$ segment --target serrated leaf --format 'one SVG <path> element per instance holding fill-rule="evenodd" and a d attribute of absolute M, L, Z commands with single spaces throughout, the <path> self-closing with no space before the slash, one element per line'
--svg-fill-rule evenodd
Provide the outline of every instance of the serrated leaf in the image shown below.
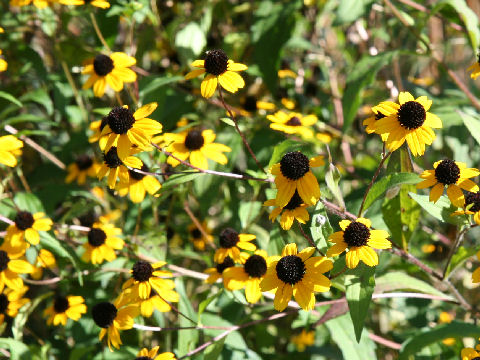
<path fill-rule="evenodd" d="M 375 267 L 370 267 L 362 263 L 361 262 L 358 266 L 345 276 L 345 283 L 346 291 L 345 293 L 349 308 L 349 312 L 351 317 L 357 342 L 360 342 L 362 332 L 375 285 L 375 280 L 374 276 L 375 272 Z"/>
<path fill-rule="evenodd" d="M 310 233 L 314 242 L 321 251 L 325 253 L 328 247 L 327 242 L 329 236 L 333 233 L 333 229 L 329 221 L 328 215 L 325 207 L 323 203 L 319 201 L 316 206 L 311 216 Z"/>

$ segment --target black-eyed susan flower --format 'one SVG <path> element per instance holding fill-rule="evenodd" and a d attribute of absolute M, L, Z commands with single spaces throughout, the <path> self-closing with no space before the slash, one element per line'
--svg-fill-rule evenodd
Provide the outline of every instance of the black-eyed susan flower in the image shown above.
<path fill-rule="evenodd" d="M 296 189 L 289 202 L 282 208 L 277 206 L 273 209 L 268 218 L 273 222 L 281 213 L 280 224 L 283 230 L 289 230 L 293 224 L 295 219 L 301 223 L 305 224 L 309 219 L 309 214 L 306 208 L 307 206 L 299 195 Z M 276 199 L 271 199 L 264 202 L 263 206 L 276 206 Z"/>
<path fill-rule="evenodd" d="M 150 296 L 152 288 L 158 293 L 161 294 L 163 290 L 170 290 L 174 288 L 174 281 L 165 278 L 172 277 L 172 272 L 159 269 L 167 263 L 163 261 L 161 261 L 151 264 L 147 261 L 139 260 L 134 265 L 131 271 L 132 277 L 123 284 L 123 290 L 132 288 L 133 293 L 138 295 L 141 299 L 148 299 Z"/>
<path fill-rule="evenodd" d="M 393 102 L 382 102 L 370 109 L 374 114 L 363 121 L 363 125 L 366 126 L 366 130 L 367 134 L 371 134 L 375 132 L 375 125 L 377 121 L 388 116 L 396 113 L 398 109 L 396 106 L 392 106 Z M 382 141 L 386 141 L 388 137 L 387 133 L 381 134 Z"/>
<path fill-rule="evenodd" d="M 116 228 L 113 224 L 98 222 L 94 223 L 87 236 L 88 241 L 83 246 L 85 250 L 84 254 L 82 256 L 82 260 L 86 262 L 90 262 L 93 264 L 100 264 L 104 261 L 113 261 L 116 257 L 115 250 L 121 250 L 124 245 L 124 241 L 117 236 L 122 234 L 121 228 Z"/>
<path fill-rule="evenodd" d="M 40 249 L 40 250 L 37 256 L 36 263 L 34 271 L 31 275 L 32 278 L 37 280 L 41 278 L 43 274 L 43 269 L 46 268 L 50 268 L 50 269 L 56 266 L 56 261 L 54 255 L 49 251 L 45 249 Z"/>
<path fill-rule="evenodd" d="M 8 65 L 7 61 L 1 58 L 0 59 L 0 72 L 3 72 L 7 70 L 8 66 Z M 2 54 L 2 50 L 0 48 L 0 55 Z"/>
<path fill-rule="evenodd" d="M 74 163 L 68 165 L 67 170 L 68 174 L 65 180 L 66 183 L 70 183 L 75 180 L 76 180 L 79 185 L 85 184 L 87 176 L 92 177 L 96 177 L 96 175 L 100 166 L 93 158 L 87 155 L 82 155 L 77 157 Z"/>
<path fill-rule="evenodd" d="M 169 352 L 165 352 L 161 354 L 157 355 L 158 349 L 159 351 L 159 346 L 156 346 L 149 351 L 147 348 L 143 348 L 137 355 L 137 356 L 136 360 L 140 359 L 141 360 L 175 360 L 175 356 L 173 353 Z"/>
<path fill-rule="evenodd" d="M 466 348 L 462 349 L 461 354 L 461 360 L 476 360 L 480 359 L 480 350 L 478 344 L 476 348 L 477 349 L 470 348 Z"/>
<path fill-rule="evenodd" d="M 205 279 L 205 282 L 211 284 L 215 283 L 218 279 L 222 278 L 224 270 L 231 267 L 235 266 L 235 264 L 232 258 L 228 256 L 226 256 L 222 263 L 218 263 L 215 267 L 208 268 L 203 272 L 209 275 L 207 279 Z M 224 285 L 226 285 L 226 282 L 224 278 Z"/>
<path fill-rule="evenodd" d="M 311 247 L 306 248 L 300 252 L 297 251 L 297 246 L 293 243 L 285 246 L 281 256 L 272 256 L 265 276 L 260 285 L 262 291 L 266 291 L 275 290 L 274 307 L 277 311 L 283 311 L 287 306 L 293 294 L 294 298 L 303 310 L 310 310 L 314 308 L 315 302 L 314 292 L 325 292 L 329 290 L 331 284 L 329 279 L 323 274 L 332 269 L 333 265 L 332 261 L 322 256 L 312 258 L 315 248 Z"/>
<path fill-rule="evenodd" d="M 472 274 L 472 282 L 475 283 L 479 283 L 480 281 L 480 267 L 476 269 L 475 269 Z M 480 260 L 480 252 L 479 250 L 476 254 L 477 259 Z"/>
<path fill-rule="evenodd" d="M 283 111 L 278 111 L 272 115 L 267 115 L 267 119 L 271 121 L 270 128 L 279 131 L 283 132 L 287 134 L 297 134 L 306 139 L 312 139 L 314 133 L 310 126 L 314 125 L 318 120 L 315 115 L 311 115 L 303 116 L 302 114 L 294 112 L 287 113 Z"/>
<path fill-rule="evenodd" d="M 297 78 L 297 74 L 292 70 L 287 68 L 285 69 L 279 69 L 277 73 L 279 78 L 283 79 L 284 78 L 291 78 L 295 79 Z"/>
<path fill-rule="evenodd" d="M 295 101 L 285 97 L 282 97 L 281 102 L 284 107 L 289 110 L 293 110 L 296 106 L 296 102 Z"/>
<path fill-rule="evenodd" d="M 248 116 L 252 114 L 252 113 L 256 113 L 259 110 L 274 110 L 276 106 L 275 105 L 274 103 L 266 101 L 258 100 L 256 96 L 251 95 L 250 95 L 243 97 L 240 102 L 242 109 L 241 114 L 244 116 Z"/>
<path fill-rule="evenodd" d="M 129 174 L 128 170 L 126 166 L 133 168 L 141 168 L 143 164 L 141 160 L 133 156 L 128 156 L 122 159 L 118 155 L 117 151 L 117 147 L 112 146 L 107 152 L 103 154 L 103 159 L 104 161 L 97 173 L 97 177 L 99 180 L 108 175 L 108 185 L 110 189 L 115 189 L 116 181 L 119 176 L 123 179 L 129 179 Z M 136 153 L 136 150 L 132 150 L 130 154 Z"/>
<path fill-rule="evenodd" d="M 306 347 L 311 346 L 314 344 L 315 339 L 315 332 L 313 331 L 306 331 L 304 328 L 300 333 L 291 337 L 291 341 L 296 347 L 299 352 L 304 352 L 306 348 Z"/>
<path fill-rule="evenodd" d="M 152 195 L 154 195 L 161 188 L 161 184 L 159 182 L 153 175 L 147 175 L 128 169 L 129 177 L 127 178 L 120 178 L 120 181 L 117 186 L 117 189 L 120 196 L 125 196 L 128 192 L 131 201 L 135 203 L 139 203 L 143 201 L 147 192 Z M 143 164 L 140 170 L 146 172 L 150 171 L 147 165 Z"/>
<path fill-rule="evenodd" d="M 136 145 L 139 149 L 144 150 L 150 149 L 150 141 L 153 135 L 160 133 L 162 130 L 162 125 L 158 122 L 147 117 L 157 108 L 158 104 L 154 102 L 143 106 L 133 113 L 125 106 L 113 108 L 106 117 L 106 124 L 102 130 L 100 140 L 105 136 L 105 142 L 101 141 L 99 143 L 101 150 L 105 152 L 109 151 L 111 147 L 117 147 L 118 156 L 122 159 L 129 155 L 132 145 Z"/>
<path fill-rule="evenodd" d="M 87 89 L 93 86 L 94 95 L 97 97 L 101 97 L 104 95 L 107 84 L 116 92 L 122 91 L 125 82 L 126 83 L 135 82 L 137 77 L 136 74 L 130 67 L 136 64 L 136 59 L 121 52 L 116 52 L 109 55 L 99 54 L 95 57 L 86 61 L 82 74 L 90 75 L 89 77 L 83 86 L 83 89 Z"/>
<path fill-rule="evenodd" d="M 207 235 L 206 238 L 203 234 L 194 223 L 190 224 L 187 229 L 189 236 L 189 240 L 193 242 L 194 247 L 198 250 L 203 251 L 205 250 L 207 244 L 212 244 L 214 239 L 211 234 L 212 230 L 204 220 L 201 224 L 202 228 Z"/>
<path fill-rule="evenodd" d="M 480 76 L 480 52 L 477 57 L 477 61 L 468 68 L 467 67 L 467 71 L 472 71 L 470 75 L 471 78 L 475 80 L 476 80 L 477 77 Z"/>
<path fill-rule="evenodd" d="M 223 262 L 227 256 L 231 257 L 235 262 L 243 262 L 240 249 L 251 251 L 256 251 L 256 246 L 250 242 L 256 238 L 256 236 L 252 234 L 240 234 L 232 228 L 226 228 L 219 234 L 219 241 L 220 247 L 215 251 L 214 260 L 217 263 L 223 263 Z"/>
<path fill-rule="evenodd" d="M 31 301 L 27 298 L 23 297 L 27 291 L 29 287 L 24 286 L 19 289 L 15 290 L 6 288 L 0 293 L 0 325 L 2 325 L 5 320 L 5 317 L 15 318 L 17 316 L 19 309 L 23 307 L 23 306 Z"/>
<path fill-rule="evenodd" d="M 111 352 L 112 350 L 112 346 L 118 349 L 122 343 L 119 330 L 124 330 L 131 329 L 134 324 L 133 318 L 137 316 L 139 312 L 139 308 L 138 305 L 131 305 L 121 306 L 117 301 L 113 304 L 109 302 L 101 302 L 93 306 L 92 311 L 92 316 L 95 323 L 102 328 L 99 334 L 99 339 L 102 340 L 107 334 L 107 343 Z"/>
<path fill-rule="evenodd" d="M 90 123 L 89 128 L 94 133 L 89 136 L 88 142 L 93 143 L 99 141 L 100 143 L 100 148 L 105 147 L 106 142 L 108 135 L 101 136 L 101 134 L 103 130 L 107 124 L 107 116 L 103 116 L 102 120 L 97 120 Z M 105 140 L 100 140 L 100 139 L 104 139 Z"/>
<path fill-rule="evenodd" d="M 433 166 L 434 170 L 426 170 L 419 176 L 424 180 L 416 185 L 419 190 L 433 186 L 430 192 L 429 200 L 436 203 L 443 193 L 445 186 L 447 186 L 447 195 L 454 206 L 459 207 L 463 207 L 465 203 L 465 198 L 461 189 L 475 193 L 479 191 L 479 187 L 472 181 L 468 179 L 480 175 L 480 170 L 473 168 L 467 168 L 465 163 L 445 159 L 440 161 L 435 162 Z"/>
<path fill-rule="evenodd" d="M 175 285 L 173 281 L 171 282 L 164 282 L 162 290 L 160 293 L 152 288 L 148 298 L 144 299 L 140 298 L 137 290 L 133 287 L 126 288 L 122 293 L 123 299 L 121 300 L 125 303 L 135 303 L 139 305 L 141 315 L 145 317 L 151 317 L 155 309 L 161 312 L 169 312 L 172 308 L 170 303 L 177 303 L 180 298 L 179 294 L 174 289 Z"/>
<path fill-rule="evenodd" d="M 186 80 L 192 79 L 205 73 L 207 74 L 202 81 L 201 86 L 201 93 L 203 97 L 209 98 L 214 95 L 218 82 L 221 87 L 233 94 L 246 85 L 243 79 L 237 72 L 247 70 L 247 66 L 243 64 L 234 62 L 228 59 L 228 57 L 224 51 L 219 49 L 215 50 L 211 50 L 206 52 L 205 60 L 196 60 L 190 65 L 198 69 L 189 72 L 185 77 Z"/>
<path fill-rule="evenodd" d="M 431 145 L 436 136 L 432 129 L 442 128 L 442 123 L 439 117 L 429 112 L 428 111 L 432 104 L 432 100 L 428 100 L 427 96 L 421 96 L 416 99 L 408 92 L 400 92 L 399 97 L 400 105 L 392 102 L 384 102 L 385 106 L 398 109 L 396 112 L 378 120 L 374 123 L 375 133 L 380 135 L 384 134 L 388 134 L 386 141 L 386 146 L 389 151 L 395 151 L 406 141 L 411 151 L 414 156 L 423 155 L 425 151 L 425 145 Z"/>
<path fill-rule="evenodd" d="M 9 244 L 4 243 L 0 248 L 0 293 L 6 286 L 9 288 L 15 290 L 20 290 L 24 284 L 22 279 L 18 274 L 29 274 L 34 271 L 34 267 L 24 259 L 25 248 L 13 248 L 9 246 Z"/>
<path fill-rule="evenodd" d="M 206 130 L 192 129 L 178 133 L 168 133 L 164 134 L 164 138 L 165 150 L 171 153 L 176 157 L 182 160 L 188 160 L 192 165 L 202 169 L 208 169 L 208 163 L 207 158 L 224 165 L 229 161 L 223 152 L 230 152 L 231 148 L 223 144 L 218 143 L 214 143 L 216 136 L 212 130 Z M 172 157 L 168 157 L 167 163 L 175 167 L 180 163 L 180 162 Z"/>
<path fill-rule="evenodd" d="M 387 239 L 389 236 L 388 232 L 384 230 L 371 230 L 371 220 L 364 218 L 357 218 L 355 221 L 343 220 L 339 222 L 342 231 L 336 232 L 330 235 L 329 240 L 335 244 L 328 249 L 326 256 L 331 257 L 336 256 L 340 254 L 348 248 L 346 255 L 346 266 L 351 269 L 356 267 L 361 259 L 367 266 L 374 266 L 378 265 L 378 256 L 374 249 L 386 249 L 391 248 L 391 242 Z"/>
<path fill-rule="evenodd" d="M 18 7 L 27 6 L 31 4 L 33 4 L 36 8 L 41 9 L 45 8 L 50 5 L 48 4 L 52 1 L 46 0 L 10 0 L 10 5 L 13 6 Z"/>
<path fill-rule="evenodd" d="M 81 316 L 87 312 L 87 308 L 85 304 L 82 296 L 75 296 L 71 295 L 66 297 L 60 295 L 55 297 L 52 305 L 45 310 L 43 315 L 47 317 L 47 324 L 56 326 L 60 324 L 64 326 L 66 325 L 68 318 L 77 321 L 81 318 Z"/>
<path fill-rule="evenodd" d="M 0 163 L 8 166 L 13 167 L 17 165 L 17 157 L 21 155 L 22 153 L 23 142 L 12 135 L 8 135 L 0 137 Z M 1 68 L 1 58 L 0 60 L 0 70 Z"/>
<path fill-rule="evenodd" d="M 276 198 L 276 205 L 282 208 L 286 206 L 292 198 L 296 190 L 305 204 L 309 205 L 313 205 L 320 199 L 320 189 L 316 178 L 309 167 L 316 167 L 324 165 L 323 156 L 318 156 L 310 159 L 299 151 L 286 153 L 282 158 L 280 162 L 272 166 L 271 172 L 275 177 L 275 183 L 278 190 Z"/>
<path fill-rule="evenodd" d="M 239 290 L 245 287 L 245 292 L 246 300 L 250 303 L 257 303 L 261 296 L 260 282 L 265 276 L 269 262 L 270 262 L 266 251 L 262 250 L 256 250 L 254 254 L 247 257 L 243 266 L 237 267 L 229 267 L 224 270 L 223 275 L 225 285 L 228 290 Z"/>
<path fill-rule="evenodd" d="M 99 8 L 106 9 L 110 7 L 110 3 L 108 1 L 104 0 L 58 0 L 59 3 L 65 5 L 72 5 L 76 6 L 88 4 Z"/>
<path fill-rule="evenodd" d="M 38 245 L 40 238 L 39 231 L 49 231 L 51 228 L 53 223 L 51 219 L 47 218 L 43 212 L 38 212 L 33 214 L 27 211 L 20 211 L 15 215 L 14 224 L 10 225 L 7 229 L 6 241 L 14 247 L 20 246 L 20 245 L 25 239 L 29 244 Z"/>
<path fill-rule="evenodd" d="M 465 196 L 465 209 L 463 210 L 458 210 L 453 213 L 452 212 L 452 216 L 463 215 L 473 215 L 474 222 L 478 225 L 480 225 L 480 193 L 475 193 L 467 192 Z"/>

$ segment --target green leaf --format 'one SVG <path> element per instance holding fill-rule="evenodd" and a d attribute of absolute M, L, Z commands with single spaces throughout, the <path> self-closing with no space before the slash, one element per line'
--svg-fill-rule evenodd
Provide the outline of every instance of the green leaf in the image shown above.
<path fill-rule="evenodd" d="M 479 145 L 480 143 L 480 119 L 476 116 L 475 116 L 468 114 L 462 112 L 461 115 L 463 121 L 465 125 L 474 139 L 476 140 Z"/>
<path fill-rule="evenodd" d="M 437 343 L 446 338 L 455 338 L 459 339 L 466 337 L 478 338 L 480 335 L 480 326 L 473 324 L 454 321 L 447 324 L 442 324 L 432 328 L 423 329 L 417 332 L 409 338 L 402 344 L 402 348 L 400 351 L 399 360 L 408 360 L 412 356 L 417 353 L 423 348 L 431 344 Z"/>
<path fill-rule="evenodd" d="M 206 37 L 200 25 L 195 22 L 189 22 L 184 28 L 177 32 L 175 39 L 175 45 L 180 54 L 186 59 L 189 60 L 199 56 L 207 43 Z"/>
<path fill-rule="evenodd" d="M 15 340 L 10 338 L 0 338 L 0 347 L 9 349 L 11 354 L 10 358 L 11 360 L 28 359 L 30 358 L 30 352 L 28 347 L 20 341 Z"/>
<path fill-rule="evenodd" d="M 249 202 L 241 202 L 239 206 L 239 209 L 238 214 L 241 224 L 242 229 L 246 229 L 248 227 L 249 223 L 257 217 L 260 212 L 262 208 L 262 203 L 258 201 L 251 201 Z"/>
<path fill-rule="evenodd" d="M 223 117 L 219 119 L 221 120 L 221 121 L 230 126 L 235 127 L 235 123 L 234 122 L 231 118 L 227 117 Z"/>
<path fill-rule="evenodd" d="M 198 173 L 192 173 L 190 174 L 175 174 L 169 177 L 168 180 L 163 183 L 160 192 L 163 192 L 170 189 L 178 186 L 179 185 L 193 180 L 199 176 L 205 176 L 204 174 Z"/>
<path fill-rule="evenodd" d="M 345 204 L 342 193 L 340 188 L 339 183 L 341 176 L 340 172 L 334 164 L 330 163 L 327 171 L 325 175 L 325 182 L 328 188 L 331 192 L 335 199 L 339 204 L 343 208 L 345 208 Z"/>
<path fill-rule="evenodd" d="M 455 209 L 450 202 L 446 196 L 441 196 L 437 202 L 435 203 L 429 201 L 429 195 L 420 195 L 413 193 L 409 193 L 409 196 L 419 204 L 425 211 L 427 213 L 439 220 L 443 222 L 454 224 L 463 224 L 465 221 L 464 217 L 460 216 L 451 216 Z"/>
<path fill-rule="evenodd" d="M 273 151 L 268 167 L 269 168 L 280 161 L 283 156 L 286 153 L 290 151 L 294 151 L 299 149 L 301 145 L 297 142 L 292 140 L 285 140 L 280 143 L 274 147 Z"/>
<path fill-rule="evenodd" d="M 206 351 L 205 352 L 204 360 L 218 360 L 223 349 L 226 338 L 227 337 L 225 337 L 218 341 L 212 346 L 208 347 Z"/>
<path fill-rule="evenodd" d="M 21 102 L 12 95 L 6 92 L 2 91 L 0 91 L 0 98 L 2 98 L 9 101 L 13 103 L 19 107 L 21 107 L 23 106 L 22 102 Z"/>
<path fill-rule="evenodd" d="M 328 247 L 327 242 L 329 236 L 333 233 L 333 229 L 329 221 L 328 215 L 326 209 L 324 205 L 321 201 L 318 201 L 316 206 L 311 216 L 310 233 L 314 242 L 321 251 L 325 253 Z"/>
<path fill-rule="evenodd" d="M 199 304 L 197 316 L 198 320 L 198 325 L 202 324 L 201 323 L 201 316 L 204 311 L 208 306 L 208 305 L 222 294 L 223 290 L 224 289 L 220 289 L 217 293 L 211 296 L 204 300 Z"/>
<path fill-rule="evenodd" d="M 446 273 L 447 278 L 452 271 L 453 271 L 458 267 L 463 264 L 464 261 L 474 255 L 480 250 L 480 246 L 472 247 L 468 247 L 460 246 L 452 257 L 451 261 L 448 267 Z"/>
<path fill-rule="evenodd" d="M 337 9 L 336 16 L 334 23 L 336 25 L 348 24 L 353 22 L 365 14 L 368 6 L 374 1 L 372 0 L 340 0 L 340 3 Z"/>
<path fill-rule="evenodd" d="M 346 297 L 348 304 L 357 342 L 360 342 L 365 320 L 371 300 L 375 285 L 375 280 L 374 276 L 375 272 L 375 267 L 371 267 L 361 263 L 355 269 L 345 276 Z"/>
<path fill-rule="evenodd" d="M 403 184 L 416 184 L 421 180 L 417 174 L 411 173 L 393 173 L 385 176 L 374 184 L 367 195 L 364 206 L 364 211 L 370 207 L 372 203 L 381 196 L 388 190 L 396 186 Z"/>
<path fill-rule="evenodd" d="M 19 99 L 24 102 L 31 101 L 35 102 L 42 106 L 46 109 L 48 115 L 52 115 L 53 113 L 54 108 L 53 103 L 51 99 L 46 90 L 42 89 L 37 89 L 37 90 L 29 92 L 24 95 Z"/>
<path fill-rule="evenodd" d="M 185 288 L 183 278 L 176 278 L 175 281 L 176 286 L 175 289 L 180 295 L 180 299 L 178 307 L 179 312 L 186 315 L 189 319 L 195 319 L 196 312 L 195 312 L 191 303 L 191 297 L 187 295 Z M 179 357 L 187 353 L 194 348 L 198 340 L 198 330 L 183 330 L 178 333 L 178 353 Z M 179 316 L 179 326 L 193 326 L 192 322 L 183 316 Z"/>
<path fill-rule="evenodd" d="M 37 212 L 43 212 L 45 211 L 42 203 L 38 197 L 31 193 L 20 192 L 20 193 L 15 194 L 14 198 L 14 202 L 19 209 L 23 211 L 28 211 L 33 214 Z"/>
<path fill-rule="evenodd" d="M 375 56 L 366 56 L 356 63 L 349 73 L 346 84 L 346 88 L 342 100 L 344 116 L 344 123 L 343 130 L 345 131 L 349 129 L 357 113 L 359 106 L 364 103 L 363 92 L 364 88 L 372 84 L 376 77 L 377 72 L 383 67 L 388 64 L 390 64 L 396 52 L 384 52 Z"/>
<path fill-rule="evenodd" d="M 140 88 L 139 95 L 140 99 L 143 99 L 147 95 L 152 92 L 164 86 L 169 84 L 178 82 L 184 79 L 182 76 L 168 76 L 166 77 L 149 77 L 142 80 L 141 84 L 146 84 L 145 86 Z M 103 116 L 103 109 L 97 109 L 97 111 L 102 111 Z M 107 108 L 107 114 L 109 110 Z"/>

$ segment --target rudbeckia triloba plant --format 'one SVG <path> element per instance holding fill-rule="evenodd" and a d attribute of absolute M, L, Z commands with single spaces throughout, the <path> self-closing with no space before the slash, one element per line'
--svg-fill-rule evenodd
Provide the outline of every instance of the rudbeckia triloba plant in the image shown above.
<path fill-rule="evenodd" d="M 18 211 L 14 219 L 14 223 L 7 228 L 7 233 L 5 238 L 6 242 L 11 244 L 14 248 L 22 245 L 21 244 L 27 241 L 26 246 L 35 245 L 39 244 L 40 238 L 39 231 L 49 231 L 53 223 L 52 220 L 46 217 L 45 213 L 39 212 L 33 214 L 27 211 Z"/>
<path fill-rule="evenodd" d="M 53 304 L 44 311 L 44 315 L 47 316 L 47 322 L 50 326 L 52 323 L 55 327 L 60 324 L 66 326 L 68 318 L 77 321 L 81 318 L 81 316 L 87 312 L 87 308 L 84 302 L 83 297 L 79 296 L 62 296 L 60 295 L 55 297 Z"/>
<path fill-rule="evenodd" d="M 251 251 L 256 251 L 256 245 L 250 242 L 256 238 L 256 236 L 252 234 L 246 234 L 242 233 L 240 234 L 232 228 L 226 228 L 219 234 L 219 243 L 220 247 L 215 251 L 214 260 L 217 263 L 223 263 L 223 262 L 227 256 L 231 257 L 235 262 L 239 263 L 243 262 L 240 249 Z"/>
<path fill-rule="evenodd" d="M 0 163 L 8 166 L 13 167 L 17 165 L 17 157 L 22 154 L 23 142 L 12 135 L 0 136 Z M 0 59 L 0 72 L 1 70 L 1 65 L 3 60 Z"/>

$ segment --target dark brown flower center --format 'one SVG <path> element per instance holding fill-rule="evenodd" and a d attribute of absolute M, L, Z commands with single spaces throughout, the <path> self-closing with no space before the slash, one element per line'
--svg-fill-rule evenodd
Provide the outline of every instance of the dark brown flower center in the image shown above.
<path fill-rule="evenodd" d="M 298 126 L 302 125 L 301 120 L 296 116 L 292 116 L 286 123 L 286 125 L 293 126 Z"/>
<path fill-rule="evenodd" d="M 244 265 L 244 269 L 247 274 L 252 277 L 260 278 L 261 277 L 266 273 L 267 269 L 267 265 L 266 261 L 262 256 L 254 254 L 249 257 L 246 261 Z"/>
<path fill-rule="evenodd" d="M 207 73 L 209 73 L 218 76 L 222 74 L 227 71 L 228 63 L 228 57 L 224 51 L 220 49 L 207 51 L 204 63 L 204 67 Z"/>
<path fill-rule="evenodd" d="M 118 156 L 117 149 L 117 147 L 113 146 L 109 149 L 109 151 L 108 152 L 103 154 L 105 164 L 110 168 L 115 168 L 123 164 L 123 163 Z"/>
<path fill-rule="evenodd" d="M 280 169 L 283 175 L 288 179 L 293 180 L 297 180 L 301 178 L 310 170 L 308 157 L 298 151 L 294 152 L 289 152 L 283 156 L 280 162 Z"/>
<path fill-rule="evenodd" d="M 370 237 L 370 231 L 367 226 L 359 222 L 353 221 L 347 226 L 344 232 L 344 240 L 349 247 L 358 247 L 366 245 Z"/>
<path fill-rule="evenodd" d="M 257 99 L 253 96 L 247 96 L 244 101 L 243 103 L 243 107 L 246 111 L 253 112 L 257 110 Z"/>
<path fill-rule="evenodd" d="M 140 282 L 148 281 L 152 275 L 154 270 L 150 263 L 140 260 L 138 261 L 137 261 L 133 267 L 132 275 L 134 279 Z"/>
<path fill-rule="evenodd" d="M 460 170 L 457 164 L 453 161 L 449 159 L 445 159 L 438 164 L 435 170 L 435 176 L 438 182 L 442 183 L 446 185 L 455 184 L 460 177 Z"/>
<path fill-rule="evenodd" d="M 15 223 L 17 228 L 24 231 L 25 230 L 32 227 L 35 221 L 33 216 L 30 212 L 26 211 L 19 211 L 16 216 L 14 220 Z"/>
<path fill-rule="evenodd" d="M 114 305 L 109 302 L 102 302 L 93 306 L 92 311 L 92 316 L 95 323 L 100 327 L 104 328 L 108 328 L 113 322 L 117 315 L 117 309 Z"/>
<path fill-rule="evenodd" d="M 233 259 L 228 256 L 227 256 L 222 263 L 216 265 L 216 268 L 217 272 L 221 274 L 227 268 L 232 267 L 234 266 L 234 262 Z"/>
<path fill-rule="evenodd" d="M 202 131 L 198 130 L 193 130 L 189 131 L 185 139 L 184 143 L 186 148 L 191 151 L 200 149 L 204 144 L 204 139 L 202 135 Z"/>
<path fill-rule="evenodd" d="M 146 175 L 144 174 L 142 174 L 133 170 L 129 169 L 128 171 L 131 178 L 132 178 L 137 181 L 139 181 L 143 179 Z M 147 165 L 143 164 L 140 170 L 141 170 L 148 173 L 149 169 Z"/>
<path fill-rule="evenodd" d="M 88 236 L 88 242 L 91 246 L 96 247 L 98 247 L 104 244 L 107 237 L 106 233 L 101 229 L 97 228 L 93 228 L 89 231 Z"/>
<path fill-rule="evenodd" d="M 401 126 L 409 130 L 416 129 L 423 125 L 426 118 L 426 113 L 425 109 L 421 104 L 416 101 L 409 101 L 400 106 L 398 113 L 398 119 Z"/>
<path fill-rule="evenodd" d="M 223 248 L 231 248 L 235 246 L 238 243 L 239 239 L 238 233 L 233 229 L 231 228 L 225 228 L 221 233 L 219 237 L 220 241 L 220 246 Z"/>
<path fill-rule="evenodd" d="M 303 201 L 299 195 L 297 190 L 296 189 L 294 194 L 290 200 L 284 208 L 288 210 L 293 210 L 303 204 Z"/>
<path fill-rule="evenodd" d="M 465 196 L 465 205 L 467 206 L 471 204 L 474 204 L 468 209 L 473 212 L 477 212 L 480 211 L 480 193 L 477 193 L 467 192 Z"/>
<path fill-rule="evenodd" d="M 56 313 L 62 313 L 66 311 L 69 307 L 69 303 L 67 298 L 62 296 L 57 296 L 54 301 L 54 305 L 53 306 Z"/>
<path fill-rule="evenodd" d="M 134 118 L 132 113 L 129 109 L 122 107 L 114 107 L 107 116 L 108 124 L 113 132 L 117 134 L 126 134 L 128 130 L 132 127 L 135 122 L 135 118 Z"/>
<path fill-rule="evenodd" d="M 195 228 L 190 231 L 190 235 L 191 235 L 193 239 L 198 239 L 202 238 L 202 235 L 201 231 L 197 228 Z"/>
<path fill-rule="evenodd" d="M 8 296 L 2 293 L 3 294 L 0 294 L 0 313 L 4 315 L 8 307 L 9 303 Z"/>
<path fill-rule="evenodd" d="M 0 272 L 6 270 L 10 259 L 8 255 L 6 251 L 0 250 Z"/>
<path fill-rule="evenodd" d="M 112 71 L 114 67 L 113 60 L 108 56 L 101 54 L 100 54 L 95 57 L 93 64 L 94 70 L 96 74 L 100 76 L 104 76 L 108 74 Z"/>
<path fill-rule="evenodd" d="M 75 161 L 76 164 L 79 170 L 83 171 L 88 169 L 92 166 L 93 162 L 92 158 L 91 158 L 87 155 L 80 155 Z"/>
<path fill-rule="evenodd" d="M 301 258 L 295 255 L 288 255 L 281 258 L 278 262 L 276 266 L 276 270 L 277 276 L 282 282 L 293 285 L 300 281 L 303 277 L 306 271 L 305 266 Z"/>
<path fill-rule="evenodd" d="M 96 214 L 92 211 L 89 211 L 89 212 L 85 214 L 78 217 L 79 220 L 81 225 L 87 227 L 92 227 L 92 226 L 97 219 L 97 218 Z"/>
<path fill-rule="evenodd" d="M 147 356 L 143 356 L 135 358 L 135 360 L 151 360 L 153 359 Z"/>

